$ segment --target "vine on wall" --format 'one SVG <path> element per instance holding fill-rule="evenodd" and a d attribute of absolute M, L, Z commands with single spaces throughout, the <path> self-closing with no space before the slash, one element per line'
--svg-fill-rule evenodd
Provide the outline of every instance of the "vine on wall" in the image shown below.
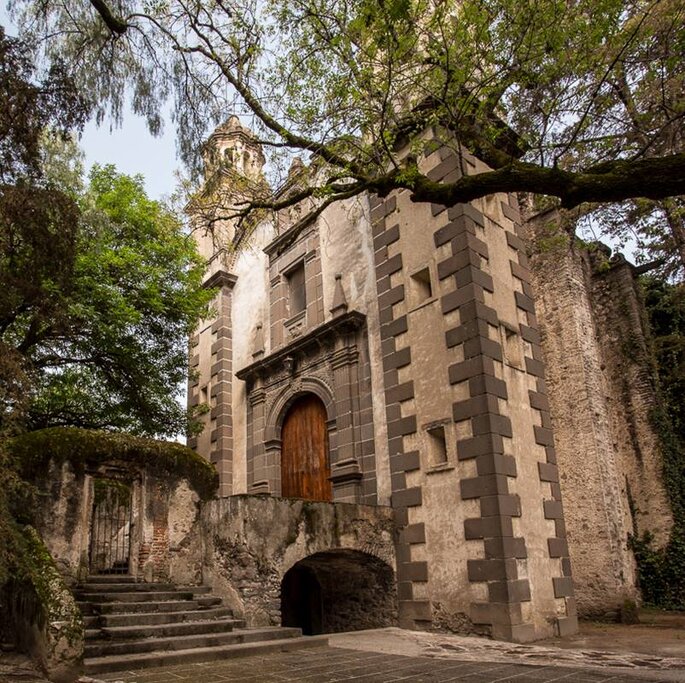
<path fill-rule="evenodd" d="M 666 609 L 685 609 L 685 400 L 685 284 L 675 285 L 652 278 L 643 278 L 642 284 L 653 337 L 653 347 L 660 388 L 659 404 L 652 413 L 653 424 L 661 440 L 664 482 L 671 503 L 674 524 L 669 541 L 664 548 L 656 548 L 648 531 L 642 537 L 631 537 L 631 544 L 637 563 L 641 590 L 645 602 Z"/>

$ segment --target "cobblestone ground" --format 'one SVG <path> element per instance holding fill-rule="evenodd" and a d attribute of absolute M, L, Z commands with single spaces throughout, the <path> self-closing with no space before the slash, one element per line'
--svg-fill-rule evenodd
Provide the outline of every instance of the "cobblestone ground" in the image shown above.
<path fill-rule="evenodd" d="M 293 681 L 305 683 L 333 683 L 337 682 L 362 683 L 392 683 L 398 681 L 433 683 L 455 681 L 466 683 L 546 683 L 556 682 L 575 683 L 638 683 L 648 681 L 664 681 L 659 677 L 650 677 L 646 671 L 637 677 L 617 670 L 595 670 L 554 666 L 530 666 L 497 662 L 476 662 L 369 652 L 331 647 L 318 648 L 199 664 L 183 665 L 99 676 L 108 683 L 180 683 L 184 681 L 199 683 L 230 681 L 245 683 L 279 683 Z"/>

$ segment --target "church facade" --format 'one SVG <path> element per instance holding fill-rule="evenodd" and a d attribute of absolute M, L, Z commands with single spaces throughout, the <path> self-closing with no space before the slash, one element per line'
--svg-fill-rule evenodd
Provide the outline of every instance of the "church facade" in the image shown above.
<path fill-rule="evenodd" d="M 400 627 L 487 634 L 506 640 L 525 641 L 576 632 L 578 615 L 615 614 L 625 600 L 638 599 L 634 562 L 627 545 L 628 533 L 649 528 L 665 543 L 672 522 L 660 477 L 658 445 L 647 418 L 654 395 L 637 356 L 606 349 L 621 321 L 604 324 L 620 301 L 639 304 L 629 265 L 619 264 L 599 281 L 588 257 L 568 252 L 527 256 L 537 230 L 535 220 L 524 223 L 515 196 L 497 195 L 452 207 L 412 203 L 406 191 L 383 197 L 361 196 L 334 204 L 310 221 L 309 206 L 298 205 L 242 234 L 233 220 L 189 206 L 197 242 L 208 263 L 205 285 L 217 290 L 212 317 L 202 322 L 191 340 L 189 404 L 207 404 L 203 431 L 188 444 L 215 464 L 221 479 L 220 496 L 252 495 L 391 508 L 395 535 L 395 576 Z M 224 188 L 225 208 L 236 205 L 262 183 L 263 152 L 250 131 L 233 116 L 208 140 L 205 157 L 207 176 Z M 449 181 L 484 169 L 482 162 L 459 149 L 438 145 L 420 164 L 432 179 Z M 303 174 L 316 172 L 296 162 L 281 193 L 295 191 Z M 631 518 L 630 495 L 645 503 Z M 624 324 L 638 326 L 639 313 Z M 627 393 L 618 385 L 630 376 Z"/>

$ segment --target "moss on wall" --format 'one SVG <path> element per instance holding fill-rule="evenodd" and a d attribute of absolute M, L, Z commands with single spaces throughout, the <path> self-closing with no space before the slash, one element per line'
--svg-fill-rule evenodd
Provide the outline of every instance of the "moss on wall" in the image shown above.
<path fill-rule="evenodd" d="M 7 446 L 18 464 L 19 470 L 26 479 L 35 480 L 46 468 L 50 459 L 60 462 L 69 461 L 77 472 L 86 468 L 116 462 L 123 462 L 157 475 L 186 478 L 201 498 L 206 501 L 214 496 L 218 487 L 218 475 L 213 465 L 189 448 L 179 443 L 163 441 L 128 435 L 67 427 L 59 427 L 40 430 L 23 434 L 11 440 Z"/>
<path fill-rule="evenodd" d="M 82 617 L 72 594 L 64 582 L 50 554 L 36 530 L 27 525 L 21 532 L 21 548 L 15 564 L 15 573 L 3 588 L 3 610 L 17 644 L 23 650 L 30 653 L 51 681 L 68 681 L 76 678 L 82 667 L 84 644 L 84 626 Z"/>

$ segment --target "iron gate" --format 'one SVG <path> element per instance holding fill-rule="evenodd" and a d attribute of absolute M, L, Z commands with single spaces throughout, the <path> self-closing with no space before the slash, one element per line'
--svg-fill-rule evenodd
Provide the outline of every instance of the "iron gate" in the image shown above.
<path fill-rule="evenodd" d="M 124 480 L 95 478 L 94 483 L 94 499 L 91 531 L 90 554 L 90 574 L 127 574 L 129 569 L 132 517 L 132 483 Z"/>

